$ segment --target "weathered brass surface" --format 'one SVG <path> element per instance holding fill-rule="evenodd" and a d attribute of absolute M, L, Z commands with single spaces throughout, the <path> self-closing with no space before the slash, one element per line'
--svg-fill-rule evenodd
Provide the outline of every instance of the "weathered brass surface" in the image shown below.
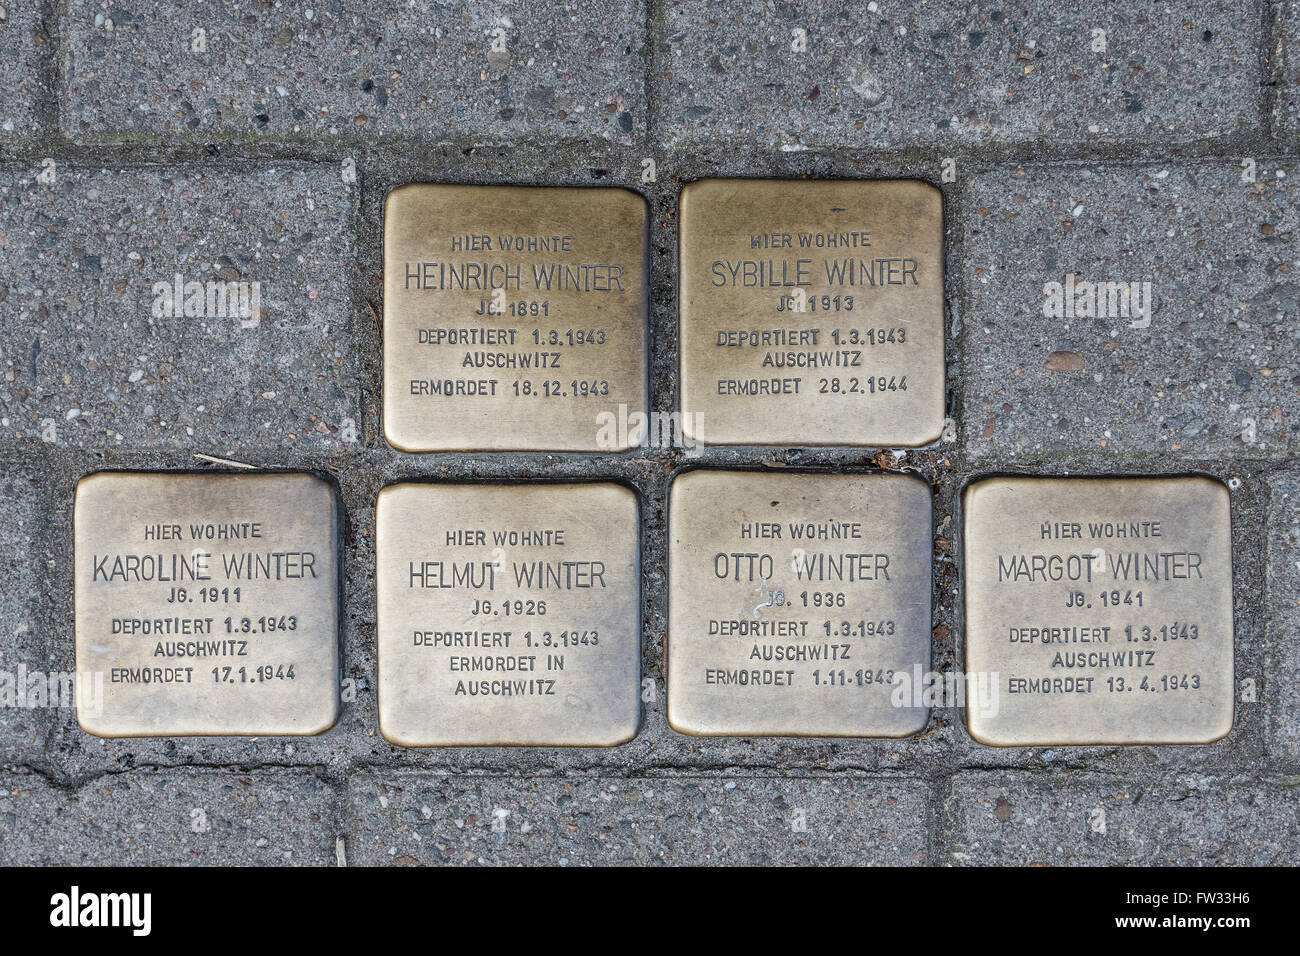
<path fill-rule="evenodd" d="M 895 680 L 916 681 L 930 664 L 931 494 L 924 482 L 901 474 L 831 475 L 690 471 L 673 481 L 670 503 L 670 613 L 667 657 L 668 717 L 675 730 L 689 734 L 745 736 L 906 736 L 925 727 L 929 711 L 915 698 L 894 700 Z"/>
<path fill-rule="evenodd" d="M 75 603 L 79 722 L 86 731 L 101 736 L 316 734 L 332 727 L 338 715 L 339 622 L 338 501 L 328 482 L 307 474 L 183 474 L 99 472 L 79 481 L 75 499 Z M 98 706 L 89 689 L 103 688 Z"/>
<path fill-rule="evenodd" d="M 968 727 L 976 740 L 993 745 L 1208 743 L 1228 734 L 1233 722 L 1234 690 L 1232 587 L 1229 493 L 1220 482 L 1204 478 L 1016 478 L 989 478 L 969 485 L 964 496 L 964 581 Z"/>
<path fill-rule="evenodd" d="M 388 442 L 405 451 L 494 450 L 622 451 L 631 445 L 627 435 L 601 424 L 618 418 L 620 404 L 633 412 L 647 411 L 646 321 L 646 202 L 638 194 L 622 189 L 539 188 L 412 184 L 393 190 L 387 197 L 384 228 L 384 426 Z"/>
<path fill-rule="evenodd" d="M 918 181 L 798 181 L 717 179 L 688 184 L 681 196 L 680 264 L 681 396 L 684 425 L 689 435 L 707 444 L 755 444 L 919 446 L 940 438 L 944 412 L 942 206 L 939 189 Z"/>
<path fill-rule="evenodd" d="M 407 746 L 503 745 L 613 746 L 632 739 L 639 723 L 640 597 L 638 507 L 634 491 L 608 483 L 486 485 L 401 483 L 383 489 L 377 504 L 378 698 L 381 731 L 390 742 Z"/>

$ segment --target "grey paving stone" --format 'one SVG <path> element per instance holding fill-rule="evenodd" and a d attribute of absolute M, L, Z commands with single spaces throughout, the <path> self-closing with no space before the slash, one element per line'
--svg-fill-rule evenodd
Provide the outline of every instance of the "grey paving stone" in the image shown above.
<path fill-rule="evenodd" d="M 360 412 L 350 355 L 353 305 L 348 281 L 353 261 L 353 193 L 333 166 L 277 164 L 219 170 L 175 167 L 88 170 L 59 167 L 48 185 L 13 167 L 0 173 L 0 436 L 86 447 L 177 447 L 221 455 L 269 446 L 291 460 L 293 449 L 340 449 L 355 441 Z M 235 282 L 247 295 L 221 300 Z M 183 295 L 169 295 L 179 276 Z"/>
<path fill-rule="evenodd" d="M 1198 775 L 1156 777 L 966 772 L 955 776 L 943 807 L 945 852 L 941 861 L 958 864 L 1143 865 L 1295 865 L 1300 859 L 1300 805 L 1292 781 L 1283 787 L 1253 778 L 1220 778 Z"/>
<path fill-rule="evenodd" d="M 372 772 L 350 778 L 345 816 L 349 862 L 365 864 L 700 864 L 914 864 L 927 862 L 928 787 L 923 782 L 895 779 L 743 777 L 683 778 L 508 778 Z"/>
<path fill-rule="evenodd" d="M 19 457 L 0 458 L 0 763 L 42 760 L 44 737 L 50 724 L 50 707 L 71 706 L 75 699 L 57 678 L 51 686 L 46 652 L 49 636 L 42 592 L 50 558 L 41 489 L 45 483 L 38 465 Z"/>
<path fill-rule="evenodd" d="M 9 775 L 0 794 L 0 863 L 7 865 L 326 865 L 335 862 L 336 793 L 332 787 L 309 771 L 260 771 L 256 776 L 218 770 L 137 771 L 98 778 L 71 792 L 52 787 L 37 775 Z"/>
<path fill-rule="evenodd" d="M 1292 761 L 1300 760 L 1300 472 L 1293 471 L 1273 476 L 1270 481 L 1271 501 L 1268 542 L 1266 658 L 1264 696 L 1269 702 L 1269 750 L 1276 757 Z"/>
<path fill-rule="evenodd" d="M 1242 168 L 1227 161 L 1179 165 L 1095 168 L 1077 165 L 998 170 L 977 176 L 961 193 L 960 237 L 948 262 L 965 289 L 960 315 L 964 333 L 963 438 L 976 462 L 1044 462 L 1054 453 L 1093 452 L 1119 464 L 1134 457 L 1214 455 L 1283 458 L 1300 445 L 1300 295 L 1293 238 L 1300 223 L 1300 187 L 1295 164 L 1257 166 L 1255 183 L 1242 182 Z M 1106 318 L 1084 315 L 1083 282 L 1133 284 L 1134 293 L 1148 289 L 1154 306 L 1146 320 L 1103 303 Z M 1044 313 L 1070 304 L 1070 281 L 1074 281 L 1074 315 Z"/>
<path fill-rule="evenodd" d="M 507 0 L 489 5 L 472 3 L 376 4 L 358 0 L 333 0 L 311 5 L 217 4 L 196 0 L 174 3 L 138 2 L 106 10 L 95 0 L 68 0 L 65 132 L 76 140 L 136 136 L 206 140 L 214 137 L 365 140 L 390 136 L 430 140 L 601 139 L 628 142 L 645 130 L 644 59 L 644 4 L 632 0 L 596 5 L 538 0 Z"/>
<path fill-rule="evenodd" d="M 1259 126 L 1258 51 L 1262 21 L 1252 0 L 1186 8 L 1124 0 L 1097 9 L 1038 0 L 1012 7 L 946 0 L 921 4 L 867 3 L 684 0 L 667 3 L 656 37 L 662 69 L 655 80 L 661 133 L 671 142 L 704 146 L 716 141 L 790 147 L 807 145 L 910 146 L 933 143 L 1048 142 L 1085 144 L 1144 141 L 1181 142 L 1222 136 Z M 796 51 L 797 29 L 806 32 L 806 52 Z"/>
<path fill-rule="evenodd" d="M 40 122 L 44 108 L 50 99 L 49 93 L 45 88 L 42 73 L 42 61 L 48 54 L 50 44 L 41 25 L 41 4 L 33 2 L 7 2 L 0 5 L 5 12 L 0 18 L 0 48 L 5 52 L 0 58 L 0 143 L 32 138 L 41 132 Z"/>
<path fill-rule="evenodd" d="M 1278 129 L 1284 133 L 1293 135 L 1300 131 L 1300 5 L 1291 0 L 1274 0 L 1270 5 L 1275 12 L 1276 20 L 1275 41 L 1273 45 L 1273 77 L 1275 90 L 1274 121 Z"/>

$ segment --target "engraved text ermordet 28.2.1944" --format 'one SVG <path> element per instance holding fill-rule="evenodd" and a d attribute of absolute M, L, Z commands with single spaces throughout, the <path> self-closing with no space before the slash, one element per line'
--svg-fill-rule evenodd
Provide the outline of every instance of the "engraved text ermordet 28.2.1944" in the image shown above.
<path fill-rule="evenodd" d="M 937 188 L 918 181 L 797 181 L 713 179 L 690 184 L 682 191 L 680 251 L 681 397 L 684 427 L 690 437 L 712 444 L 920 446 L 940 438 L 944 414 L 942 200 Z"/>

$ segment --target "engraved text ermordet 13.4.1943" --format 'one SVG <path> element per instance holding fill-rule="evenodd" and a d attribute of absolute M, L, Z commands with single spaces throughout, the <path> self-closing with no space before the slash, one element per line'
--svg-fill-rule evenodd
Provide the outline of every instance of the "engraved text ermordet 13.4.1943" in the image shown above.
<path fill-rule="evenodd" d="M 1232 571 L 1228 489 L 1209 478 L 1067 478 L 997 477 L 972 483 L 964 494 L 964 598 L 969 730 L 977 740 L 996 745 L 1209 743 L 1227 734 L 1233 723 L 1234 695 Z"/>

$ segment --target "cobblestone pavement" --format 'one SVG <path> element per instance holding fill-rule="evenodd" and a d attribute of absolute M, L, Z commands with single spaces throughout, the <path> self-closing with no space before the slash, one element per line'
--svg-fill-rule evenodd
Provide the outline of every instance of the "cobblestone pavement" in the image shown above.
<path fill-rule="evenodd" d="M 195 469 L 198 454 L 333 473 L 345 502 L 344 707 L 336 728 L 313 738 L 101 740 L 82 733 L 70 709 L 0 709 L 0 863 L 209 863 L 1300 863 L 1300 246 L 1300 2 L 1049 4 L 752 2 L 402 3 L 100 0 L 2 0 L 0 43 L 0 670 L 72 669 L 71 506 L 76 479 L 98 468 Z M 949 435 L 925 450 L 705 448 L 702 465 L 907 469 L 935 487 L 933 662 L 948 671 L 962 660 L 956 497 L 966 481 L 988 473 L 1213 473 L 1232 486 L 1237 675 L 1242 681 L 1232 734 L 1214 746 L 993 749 L 974 743 L 956 710 L 936 709 L 925 732 L 904 740 L 693 739 L 668 729 L 660 667 L 667 614 L 665 492 L 678 460 L 671 454 L 401 454 L 385 444 L 379 419 L 382 199 L 409 181 L 630 186 L 651 202 L 651 407 L 675 409 L 677 196 L 684 182 L 714 175 L 926 179 L 944 192 Z M 656 682 L 638 737 L 618 749 L 400 749 L 378 735 L 375 695 L 374 500 L 385 483 L 413 477 L 609 477 L 633 484 L 642 496 L 644 671 Z M 152 285 L 177 273 L 261 281 L 266 319 L 253 329 L 223 320 L 152 318 Z M 1042 316 L 1043 285 L 1068 275 L 1151 279 L 1157 308 L 1151 326 Z"/>

